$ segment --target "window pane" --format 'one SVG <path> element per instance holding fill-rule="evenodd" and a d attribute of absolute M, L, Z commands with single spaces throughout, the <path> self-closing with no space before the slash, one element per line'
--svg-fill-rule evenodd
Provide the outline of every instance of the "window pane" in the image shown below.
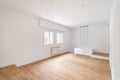
<path fill-rule="evenodd" d="M 63 43 L 63 33 L 57 33 L 57 43 Z"/>
<path fill-rule="evenodd" d="M 50 40 L 49 39 L 49 32 L 44 32 L 44 44 L 47 45 L 48 45 Z"/>
<path fill-rule="evenodd" d="M 50 32 L 50 44 L 53 44 L 54 40 L 54 36 L 53 32 Z"/>
<path fill-rule="evenodd" d="M 60 43 L 63 43 L 63 33 L 61 33 L 60 36 Z"/>
<path fill-rule="evenodd" d="M 57 33 L 57 43 L 59 43 L 59 33 Z"/>

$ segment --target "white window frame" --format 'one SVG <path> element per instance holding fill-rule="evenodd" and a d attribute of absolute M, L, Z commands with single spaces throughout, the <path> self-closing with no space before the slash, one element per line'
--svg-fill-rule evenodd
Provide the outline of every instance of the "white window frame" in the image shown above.
<path fill-rule="evenodd" d="M 54 32 L 53 31 L 44 31 L 44 45 L 51 45 L 54 44 Z M 48 33 L 48 42 L 45 41 L 45 38 L 46 36 L 45 36 L 45 33 Z M 51 37 L 52 36 L 52 37 Z M 52 38 L 52 39 L 51 39 Z"/>
<path fill-rule="evenodd" d="M 57 32 L 56 35 L 56 43 L 59 44 L 63 44 L 64 42 L 64 36 L 63 32 Z M 59 39 L 62 38 L 62 40 Z"/>

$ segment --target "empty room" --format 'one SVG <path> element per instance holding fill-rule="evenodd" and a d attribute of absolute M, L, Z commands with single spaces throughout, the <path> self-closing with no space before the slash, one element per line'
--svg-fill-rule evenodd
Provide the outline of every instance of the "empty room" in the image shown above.
<path fill-rule="evenodd" d="M 120 0 L 0 0 L 0 80 L 120 80 Z"/>

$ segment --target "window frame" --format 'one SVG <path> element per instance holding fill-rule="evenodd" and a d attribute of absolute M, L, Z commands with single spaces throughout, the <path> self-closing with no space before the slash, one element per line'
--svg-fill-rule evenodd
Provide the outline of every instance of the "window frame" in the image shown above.
<path fill-rule="evenodd" d="M 55 43 L 54 36 L 55 35 L 53 31 L 44 31 L 44 44 L 46 47 L 47 45 L 53 45 Z M 46 36 L 45 36 L 45 33 L 48 33 L 48 38 L 50 38 L 48 39 L 48 44 L 46 44 L 47 43 L 45 38 Z M 51 37 L 51 33 L 52 33 L 52 37 Z M 52 38 L 52 39 L 51 39 Z M 52 41 L 51 41 L 52 40 Z"/>
<path fill-rule="evenodd" d="M 56 32 L 56 44 L 63 44 L 64 42 L 64 33 L 62 32 Z M 58 40 L 58 39 L 62 38 L 62 40 Z M 59 38 L 58 37 L 59 34 Z"/>
<path fill-rule="evenodd" d="M 48 46 L 61 45 L 64 43 L 64 32 L 62 31 L 49 29 L 44 29 L 43 34 L 43 39 L 44 37 L 43 42 L 44 47 L 45 46 Z M 48 42 L 49 40 L 48 44 L 45 44 L 45 32 L 48 32 L 49 34 L 49 39 Z M 62 38 L 61 42 L 58 42 L 57 40 L 57 36 L 58 38 L 57 34 L 62 34 Z M 52 41 L 52 43 L 50 40 L 51 36 L 50 38 L 50 34 L 52 31 L 53 35 L 52 38 L 53 36 Z"/>

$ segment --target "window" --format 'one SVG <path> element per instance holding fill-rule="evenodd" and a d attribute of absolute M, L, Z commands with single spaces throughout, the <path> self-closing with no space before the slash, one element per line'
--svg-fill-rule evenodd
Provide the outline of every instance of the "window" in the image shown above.
<path fill-rule="evenodd" d="M 57 43 L 59 44 L 63 43 L 63 33 L 57 33 Z"/>
<path fill-rule="evenodd" d="M 54 42 L 54 36 L 53 32 L 44 32 L 44 44 L 47 45 L 55 43 Z"/>
<path fill-rule="evenodd" d="M 44 34 L 44 45 L 52 45 L 56 43 L 57 44 L 62 44 L 63 42 L 63 36 L 64 36 L 62 32 L 52 31 L 45 31 Z M 55 34 L 55 35 L 54 36 L 54 34 Z"/>
<path fill-rule="evenodd" d="M 50 34 L 50 44 L 51 44 L 55 43 L 53 42 L 54 40 L 54 36 L 53 32 L 48 33 Z"/>

